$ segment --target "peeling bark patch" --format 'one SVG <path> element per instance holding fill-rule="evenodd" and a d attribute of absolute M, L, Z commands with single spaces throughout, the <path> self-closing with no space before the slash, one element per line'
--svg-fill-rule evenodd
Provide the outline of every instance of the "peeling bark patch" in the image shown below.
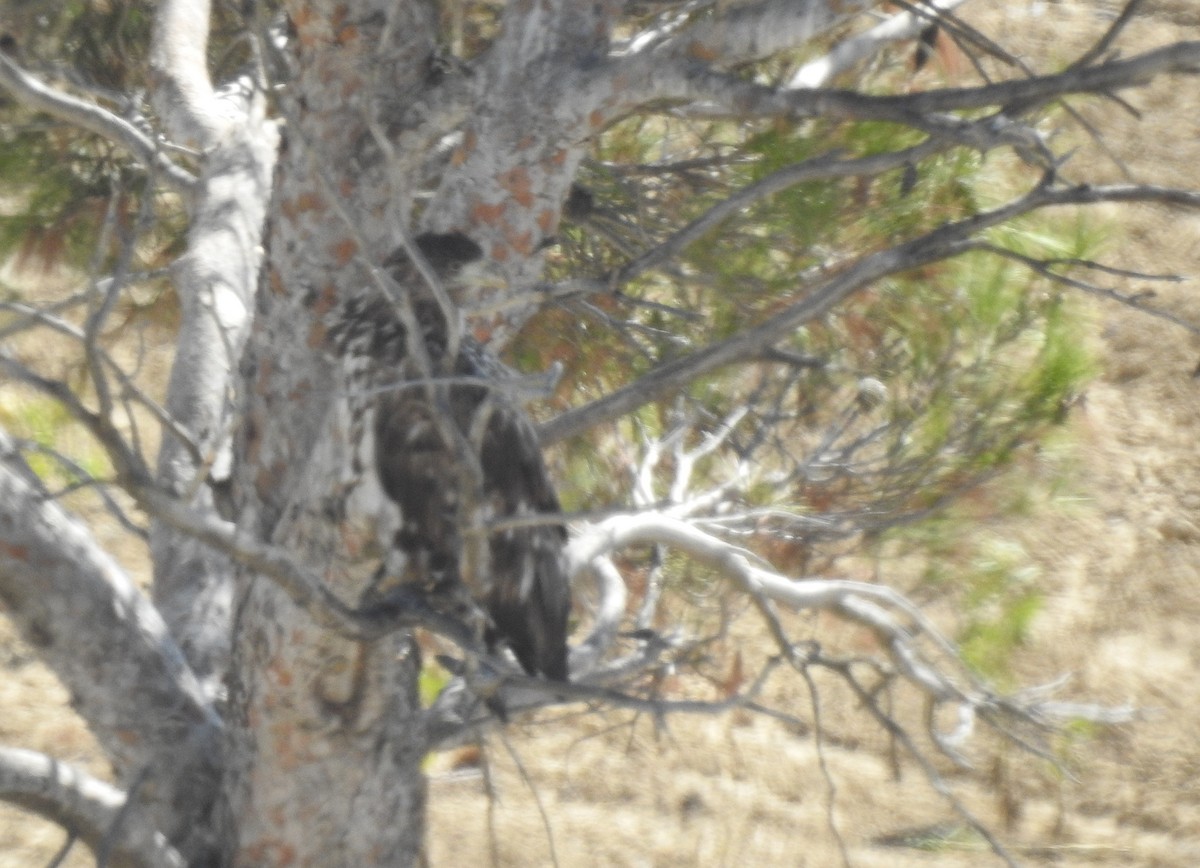
<path fill-rule="evenodd" d="M 285 866 L 295 864 L 297 855 L 293 846 L 281 840 L 275 839 L 267 839 L 246 846 L 242 848 L 235 862 L 240 864 Z"/>
<path fill-rule="evenodd" d="M 329 247 L 329 253 L 333 257 L 336 264 L 343 266 L 349 263 L 358 252 L 358 247 L 357 242 L 352 239 L 347 238 L 337 242 Z"/>
<path fill-rule="evenodd" d="M 362 79 L 356 75 L 346 74 L 343 78 L 343 84 L 339 92 L 343 98 L 348 98 L 356 94 L 362 90 L 364 86 Z"/>
<path fill-rule="evenodd" d="M 346 26 L 353 26 L 344 24 L 348 16 L 348 11 L 346 5 L 340 4 L 333 8 L 332 12 L 329 18 L 330 26 L 333 32 L 337 33 Z"/>
<path fill-rule="evenodd" d="M 271 661 L 268 667 L 268 671 L 276 683 L 283 687 L 291 686 L 293 679 L 292 673 L 283 662 L 277 657 Z"/>
<path fill-rule="evenodd" d="M 255 386 L 255 393 L 260 396 L 269 395 L 274 367 L 272 360 L 269 358 L 263 358 L 259 362 Z"/>
<path fill-rule="evenodd" d="M 306 344 L 309 349 L 318 349 L 325 345 L 328 330 L 324 322 L 319 319 L 313 321 L 308 333 Z"/>
<path fill-rule="evenodd" d="M 278 762 L 278 767 L 287 772 L 301 767 L 311 760 L 314 740 L 310 734 L 300 732 L 292 720 L 284 720 L 269 726 L 270 737 Z"/>
<path fill-rule="evenodd" d="M 527 169 L 521 166 L 517 166 L 501 174 L 498 180 L 501 187 L 512 195 L 515 200 L 523 207 L 530 207 L 534 201 L 532 189 L 532 183 Z"/>
<path fill-rule="evenodd" d="M 296 32 L 300 45 L 304 47 L 311 47 L 317 43 L 318 39 L 312 28 L 313 21 L 316 16 L 311 7 L 301 7 L 291 14 L 291 21 Z"/>
<path fill-rule="evenodd" d="M 533 237 L 531 232 L 527 231 L 516 235 L 510 235 L 508 240 L 511 248 L 521 255 L 526 257 L 532 255 L 534 248 Z"/>
<path fill-rule="evenodd" d="M 478 322 L 472 325 L 472 337 L 481 344 L 486 344 L 490 341 L 493 331 L 491 324 Z"/>
<path fill-rule="evenodd" d="M 262 467 L 255 478 L 255 487 L 258 498 L 263 501 L 269 501 L 271 496 L 277 487 L 279 479 L 283 477 L 283 468 L 278 467 L 272 468 Z"/>
<path fill-rule="evenodd" d="M 505 203 L 490 204 L 481 202 L 473 205 L 470 212 L 473 225 L 491 225 L 500 219 L 507 207 Z"/>
<path fill-rule="evenodd" d="M 331 283 L 327 283 L 313 301 L 309 305 L 314 314 L 320 316 L 325 314 L 332 310 L 336 303 L 337 299 L 337 291 L 335 286 Z"/>
<path fill-rule="evenodd" d="M 280 209 L 284 216 L 291 219 L 298 215 L 309 212 L 322 213 L 325 209 L 325 203 L 322 197 L 313 192 L 304 192 L 294 198 L 281 203 Z"/>

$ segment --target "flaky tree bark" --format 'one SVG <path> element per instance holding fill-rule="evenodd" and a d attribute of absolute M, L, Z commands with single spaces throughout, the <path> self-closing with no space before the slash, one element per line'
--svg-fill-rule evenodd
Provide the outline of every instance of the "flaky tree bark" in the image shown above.
<path fill-rule="evenodd" d="M 171 138 L 198 148 L 206 155 L 191 193 L 192 216 L 185 255 L 175 264 L 173 277 L 181 308 L 181 322 L 165 408 L 178 425 L 164 434 L 156 475 L 162 487 L 201 514 L 216 515 L 218 494 L 229 487 L 233 425 L 233 372 L 245 346 L 262 257 L 262 235 L 278 138 L 274 123 L 265 119 L 265 95 L 249 92 L 234 98 L 218 99 L 209 79 L 205 54 L 210 4 L 170 0 L 160 5 L 151 59 L 155 80 L 154 99 Z M 233 568 L 226 556 L 207 545 L 156 520 L 151 529 L 155 601 L 210 695 L 219 695 L 229 659 Z"/>
<path fill-rule="evenodd" d="M 362 594 L 364 575 L 339 566 L 354 555 L 327 516 L 345 514 L 343 483 L 352 439 L 336 395 L 346 382 L 321 350 L 328 310 L 371 279 L 371 269 L 403 241 L 415 192 L 442 171 L 436 154 L 426 150 L 468 119 L 437 193 L 424 212 L 427 229 L 465 231 L 508 271 L 511 287 L 524 285 L 540 276 L 537 252 L 554 229 L 588 131 L 596 124 L 568 77 L 604 54 L 616 4 L 582 4 L 559 0 L 538 7 L 512 6 L 505 14 L 503 35 L 475 77 L 453 76 L 435 84 L 436 22 L 420 4 L 362 3 L 347 15 L 324 3 L 296 3 L 288 10 L 296 26 L 293 91 L 284 102 L 289 136 L 276 187 L 267 277 L 251 347 L 242 454 L 240 525 L 298 553 L 348 602 Z M 238 860 L 276 859 L 285 851 L 314 864 L 403 863 L 415 857 L 421 837 L 423 791 L 418 766 L 425 744 L 415 697 L 415 659 L 402 636 L 364 645 L 322 633 L 271 584 L 244 580 L 234 664 L 237 723 L 229 810 L 239 824 Z M 475 297 L 455 300 L 470 313 L 475 336 L 500 343 L 532 310 L 518 298 Z M 370 763 L 346 764 L 345 756 L 373 756 Z"/>
<path fill-rule="evenodd" d="M 155 608 L 135 587 L 121 567 L 96 543 L 88 529 L 46 498 L 44 492 L 6 458 L 0 464 L 0 596 L 6 614 L 63 682 L 119 774 L 119 785 L 136 795 L 149 824 L 192 856 L 207 851 L 212 842 L 205 831 L 219 781 L 222 723 Z M 35 793 L 25 792 L 27 803 L 36 803 Z M 7 452 L 7 441 L 0 437 L 0 453 Z"/>
<path fill-rule="evenodd" d="M 267 269 L 248 353 L 236 488 L 240 528 L 292 551 L 351 605 L 364 590 L 364 575 L 339 566 L 351 556 L 332 517 L 345 513 L 343 483 L 350 466 L 351 433 L 337 400 L 344 386 L 332 360 L 323 353 L 325 314 L 341 299 L 371 280 L 370 269 L 397 246 L 418 166 L 394 175 L 375 135 L 384 123 L 381 113 L 400 118 L 422 98 L 436 27 L 428 6 L 375 0 L 348 9 L 333 3 L 294 3 L 287 10 L 297 29 L 289 52 L 295 76 L 282 108 L 289 129 L 273 200 Z M 274 585 L 246 573 L 240 579 L 231 686 L 231 747 L 227 793 L 232 861 L 241 864 L 411 864 L 420 848 L 425 790 L 419 767 L 425 749 L 416 694 L 417 662 L 403 635 L 365 644 L 349 641 L 320 629 Z"/>

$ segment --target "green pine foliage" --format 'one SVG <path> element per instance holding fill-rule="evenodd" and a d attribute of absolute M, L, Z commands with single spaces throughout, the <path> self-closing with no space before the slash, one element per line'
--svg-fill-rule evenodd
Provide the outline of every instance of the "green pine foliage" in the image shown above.
<path fill-rule="evenodd" d="M 946 508 L 999 474 L 1024 472 L 1014 459 L 1061 424 L 1095 367 L 1079 331 L 1080 307 L 1053 281 L 1030 270 L 1015 257 L 1066 261 L 1094 256 L 1102 236 L 1082 220 L 1032 215 L 995 230 L 984 240 L 995 247 L 891 276 L 794 333 L 780 348 L 807 365 L 764 360 L 701 376 L 681 394 L 641 408 L 632 417 L 561 446 L 566 508 L 592 509 L 625 504 L 639 445 L 690 425 L 683 442 L 693 446 L 740 408 L 747 412 L 726 446 L 698 462 L 693 490 L 719 485 L 739 464 L 753 468 L 741 491 L 742 509 L 761 515 L 747 532 L 781 569 L 828 568 L 867 539 L 904 535 L 924 525 L 969 535 L 970 521 L 943 521 Z M 551 315 L 553 327 L 534 325 L 517 349 L 521 362 L 535 368 L 563 358 L 569 375 L 556 408 L 585 401 L 632 382 L 647 370 L 727 338 L 804 298 L 810 287 L 842 264 L 982 211 L 1018 194 L 1029 181 L 1011 155 L 955 149 L 876 177 L 823 179 L 800 183 L 741 209 L 683 252 L 679 260 L 606 297 Z M 551 264 L 553 274 L 601 274 L 657 243 L 720 201 L 779 170 L 823 155 L 864 156 L 915 144 L 922 136 L 893 124 L 815 121 L 792 125 L 685 121 L 667 116 L 631 118 L 606 132 L 580 178 L 606 213 L 603 233 L 594 232 L 597 215 L 566 227 Z M 961 638 L 971 665 L 999 677 L 1039 608 L 1039 594 L 1019 563 L 950 551 L 944 593 L 958 594 L 965 612 Z M 860 391 L 865 380 L 883 384 L 883 401 L 864 404 Z M 660 469 L 660 496 L 666 496 L 673 464 L 667 459 Z M 936 561 L 939 546 L 926 545 L 921 556 Z M 679 587 L 696 587 L 696 577 L 678 576 Z"/>

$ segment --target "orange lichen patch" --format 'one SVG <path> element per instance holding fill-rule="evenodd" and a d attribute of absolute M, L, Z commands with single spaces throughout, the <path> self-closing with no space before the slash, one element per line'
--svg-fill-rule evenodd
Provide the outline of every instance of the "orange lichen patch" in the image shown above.
<path fill-rule="evenodd" d="M 326 206 L 323 197 L 314 192 L 306 192 L 298 195 L 292 202 L 296 214 L 314 211 L 320 212 L 324 211 Z"/>
<path fill-rule="evenodd" d="M 294 864 L 296 860 L 296 852 L 294 846 L 275 838 L 270 838 L 244 846 L 236 862 L 248 864 Z M 244 862 L 240 856 L 246 857 Z"/>
<path fill-rule="evenodd" d="M 323 197 L 313 192 L 304 192 L 293 198 L 283 200 L 280 205 L 280 210 L 286 218 L 290 220 L 303 213 L 324 211 L 326 206 Z"/>
<path fill-rule="evenodd" d="M 597 109 L 589 113 L 588 121 L 591 128 L 597 129 L 603 126 L 605 122 L 605 116 L 603 112 Z"/>
<path fill-rule="evenodd" d="M 526 135 L 519 140 L 516 146 L 518 150 L 525 150 L 533 146 L 537 139 L 532 135 Z"/>
<path fill-rule="evenodd" d="M 547 158 L 547 162 L 551 165 L 556 166 L 562 166 L 565 162 L 568 154 L 568 150 L 564 148 L 560 148 L 555 151 Z"/>
<path fill-rule="evenodd" d="M 464 135 L 463 141 L 454 151 L 451 158 L 451 165 L 460 167 L 474 150 L 477 144 L 477 134 L 472 130 L 468 130 Z"/>
<path fill-rule="evenodd" d="M 311 349 L 318 349 L 324 345 L 328 329 L 322 321 L 318 319 L 313 322 L 309 330 L 306 345 Z"/>
<path fill-rule="evenodd" d="M 553 232 L 556 226 L 557 218 L 556 212 L 551 209 L 544 209 L 537 215 L 537 223 L 540 230 L 547 235 Z"/>
<path fill-rule="evenodd" d="M 490 340 L 493 333 L 493 329 L 491 325 L 487 323 L 477 323 L 472 326 L 472 337 L 481 344 L 487 344 Z"/>
<path fill-rule="evenodd" d="M 315 302 L 311 306 L 311 310 L 318 315 L 324 314 L 333 308 L 337 300 L 337 291 L 335 286 L 331 283 L 327 283 L 317 297 Z"/>
<path fill-rule="evenodd" d="M 348 11 L 345 5 L 339 5 L 333 9 L 330 19 L 330 25 L 334 32 L 336 32 L 343 28 L 346 19 L 348 14 Z"/>
<path fill-rule="evenodd" d="M 491 248 L 490 256 L 494 261 L 499 263 L 506 262 L 509 257 L 509 252 L 508 247 L 497 242 Z"/>
<path fill-rule="evenodd" d="M 343 77 L 340 92 L 344 98 L 349 98 L 360 92 L 363 88 L 363 80 L 359 76 L 347 73 Z"/>
<path fill-rule="evenodd" d="M 0 540 L 0 554 L 7 558 L 24 561 L 28 559 L 28 549 L 24 546 L 10 544 Z"/>
<path fill-rule="evenodd" d="M 299 41 L 302 46 L 310 47 L 316 43 L 316 36 L 311 27 L 315 15 L 310 7 L 302 7 L 291 14 L 291 21 L 296 30 Z"/>
<path fill-rule="evenodd" d="M 285 287 L 281 277 L 277 269 L 271 268 L 268 274 L 268 282 L 271 292 L 276 295 L 282 296 L 285 292 Z"/>
<path fill-rule="evenodd" d="M 713 61 L 717 59 L 720 54 L 712 47 L 698 41 L 693 41 L 688 44 L 687 51 L 687 55 L 693 58 L 704 61 Z"/>
<path fill-rule="evenodd" d="M 472 206 L 470 213 L 471 221 L 474 225 L 490 225 L 499 220 L 503 214 L 507 207 L 505 203 L 499 203 L 491 204 L 480 202 Z"/>
<path fill-rule="evenodd" d="M 267 668 L 268 672 L 276 684 L 285 687 L 291 686 L 293 679 L 291 669 L 276 656 L 271 661 Z"/>
<path fill-rule="evenodd" d="M 270 357 L 263 357 L 259 363 L 256 381 L 256 394 L 264 394 L 269 385 L 273 374 L 273 363 Z"/>
<path fill-rule="evenodd" d="M 534 247 L 532 233 L 528 231 L 520 233 L 510 233 L 507 239 L 510 247 L 522 256 L 528 256 L 533 253 Z"/>
<path fill-rule="evenodd" d="M 358 253 L 358 244 L 354 239 L 346 238 L 333 243 L 328 249 L 330 254 L 338 265 L 344 265 L 350 262 L 353 257 Z"/>
<path fill-rule="evenodd" d="M 522 166 L 517 166 L 502 173 L 498 179 L 500 186 L 512 195 L 517 202 L 524 207 L 532 206 L 534 200 L 531 181 L 528 170 Z"/>
<path fill-rule="evenodd" d="M 341 28 L 336 34 L 335 41 L 342 46 L 357 40 L 362 33 L 356 25 L 351 24 Z"/>

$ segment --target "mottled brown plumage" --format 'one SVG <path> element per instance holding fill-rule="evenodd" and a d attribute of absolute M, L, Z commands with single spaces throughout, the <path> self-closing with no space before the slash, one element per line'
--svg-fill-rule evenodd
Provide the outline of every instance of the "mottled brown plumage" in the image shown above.
<path fill-rule="evenodd" d="M 410 353 L 405 329 L 390 302 L 373 293 L 346 302 L 332 333 L 333 343 L 344 356 L 366 356 L 371 383 L 390 383 L 374 402 L 374 468 L 384 493 L 401 508 L 402 524 L 393 541 L 410 573 L 432 588 L 464 587 L 488 617 L 484 635 L 489 647 L 509 646 L 526 672 L 557 680 L 568 679 L 566 634 L 570 600 L 563 555 L 566 533 L 560 524 L 541 524 L 500 530 L 489 536 L 482 561 L 467 568 L 464 529 L 472 517 L 481 522 L 561 511 L 532 426 L 523 409 L 501 390 L 489 386 L 511 373 L 482 346 L 465 336 L 454 359 L 447 358 L 447 331 L 443 315 L 424 279 L 402 251 L 384 263 L 396 283 L 407 292 L 433 370 L 426 372 L 446 385 L 432 389 L 413 380 L 425 380 Z M 451 294 L 468 268 L 482 259 L 482 250 L 462 234 L 428 234 L 417 237 L 416 245 Z M 462 459 L 465 450 L 477 457 L 479 472 L 475 497 L 465 491 Z M 471 503 L 479 510 L 473 517 L 464 514 Z M 438 425 L 438 413 L 454 427 Z"/>

